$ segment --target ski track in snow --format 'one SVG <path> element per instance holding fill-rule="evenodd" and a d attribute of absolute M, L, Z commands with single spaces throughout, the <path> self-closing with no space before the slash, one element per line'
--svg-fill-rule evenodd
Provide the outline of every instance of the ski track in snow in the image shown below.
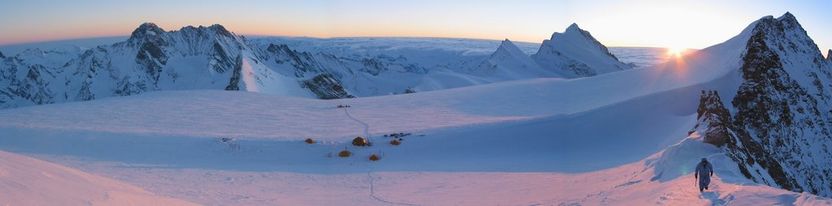
<path fill-rule="evenodd" d="M 395 205 L 406 205 L 415 206 L 416 204 L 405 203 L 389 201 L 379 196 L 375 193 L 375 188 L 374 184 L 375 180 L 372 175 L 373 171 L 370 165 L 370 169 L 367 173 L 369 193 L 369 196 L 373 199 L 380 202 Z M 363 125 L 363 131 L 365 136 L 363 137 L 370 139 L 369 131 L 370 125 L 365 122 L 358 119 L 351 115 L 348 109 L 350 107 L 343 107 L 342 109 L 347 117 L 362 125 Z"/>
<path fill-rule="evenodd" d="M 352 120 L 362 125 L 363 125 L 363 129 L 364 137 L 367 138 L 368 138 L 368 143 L 370 139 L 369 130 L 370 126 L 366 122 L 359 120 L 350 114 L 347 107 L 345 107 L 341 109 L 343 109 L 346 116 Z"/>
<path fill-rule="evenodd" d="M 367 175 L 369 182 L 370 197 L 373 199 L 383 203 L 391 204 L 392 205 L 400 205 L 417 206 L 418 204 L 405 203 L 401 202 L 395 202 L 387 200 L 379 196 L 375 193 L 375 179 L 372 175 L 372 171 L 367 171 Z"/>

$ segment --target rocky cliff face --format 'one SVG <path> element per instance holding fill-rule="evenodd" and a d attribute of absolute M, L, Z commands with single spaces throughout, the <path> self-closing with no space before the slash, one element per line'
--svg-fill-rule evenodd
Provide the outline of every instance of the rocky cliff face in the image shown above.
<path fill-rule="evenodd" d="M 794 17 L 789 12 L 778 18 L 766 17 L 753 24 L 753 32 L 746 45 L 739 70 L 742 75 L 742 81 L 735 96 L 730 102 L 732 114 L 726 116 L 721 104 L 715 104 L 716 100 L 702 101 L 699 108 L 707 108 L 705 114 L 717 116 L 719 118 L 705 117 L 707 121 L 700 120 L 700 124 L 706 124 L 713 127 L 707 130 L 720 131 L 709 133 L 724 138 L 723 132 L 728 130 L 728 140 L 725 148 L 729 156 L 734 159 L 745 176 L 754 181 L 795 191 L 804 191 L 825 196 L 832 196 L 832 121 L 832 75 L 830 66 L 826 63 L 818 49 Z M 703 99 L 718 99 L 716 93 L 703 94 Z"/>
<path fill-rule="evenodd" d="M 721 99 L 716 91 L 702 91 L 700 98 L 700 102 L 697 111 L 697 117 L 698 121 L 692 132 L 697 132 L 703 136 L 703 141 L 717 146 L 724 146 L 729 140 L 733 138 L 733 131 L 731 131 L 731 117 L 729 112 L 722 103 Z"/>

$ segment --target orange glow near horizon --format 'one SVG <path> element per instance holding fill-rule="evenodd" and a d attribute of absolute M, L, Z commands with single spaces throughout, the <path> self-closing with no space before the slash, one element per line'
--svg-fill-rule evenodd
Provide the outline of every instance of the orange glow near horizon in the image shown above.
<path fill-rule="evenodd" d="M 33 1 L 0 2 L 0 45 L 27 43 L 57 40 L 129 35 L 142 22 L 153 22 L 168 31 L 177 30 L 184 26 L 221 24 L 230 31 L 241 35 L 292 36 L 328 38 L 335 37 L 437 37 L 502 40 L 507 38 L 519 42 L 539 43 L 573 23 L 588 31 L 603 44 L 610 47 L 632 46 L 637 47 L 666 47 L 703 48 L 720 43 L 736 35 L 748 24 L 766 15 L 780 16 L 787 11 L 794 13 L 822 50 L 832 47 L 830 40 L 822 38 L 832 35 L 832 29 L 826 26 L 826 11 L 814 3 L 796 3 L 774 2 L 749 4 L 742 2 L 712 0 L 694 1 L 630 1 L 602 0 L 596 1 L 538 0 L 498 1 L 494 0 L 462 1 L 427 0 L 421 1 L 349 0 L 256 0 L 246 1 L 190 0 L 169 1 L 159 0 L 129 1 L 96 0 L 78 1 Z"/>
<path fill-rule="evenodd" d="M 686 53 L 688 49 L 684 48 L 676 47 L 668 47 L 667 50 L 666 54 L 668 57 L 681 58 L 682 58 L 685 53 Z"/>

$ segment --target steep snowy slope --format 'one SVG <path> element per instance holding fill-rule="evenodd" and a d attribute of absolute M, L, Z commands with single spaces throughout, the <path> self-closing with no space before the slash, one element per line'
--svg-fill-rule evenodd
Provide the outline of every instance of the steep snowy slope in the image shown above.
<path fill-rule="evenodd" d="M 0 151 L 0 204 L 5 205 L 196 205 L 185 201 L 155 195 L 137 187 L 110 179 L 88 174 L 78 170 L 31 158 Z"/>
<path fill-rule="evenodd" d="M 593 76 L 600 74 L 624 70 L 634 67 L 623 63 L 610 53 L 606 47 L 599 42 L 586 31 L 579 28 L 577 24 L 572 24 L 566 29 L 564 33 L 554 33 L 550 40 L 544 40 L 536 54 L 531 57 L 543 68 L 559 74 L 564 77 L 569 78 Z"/>

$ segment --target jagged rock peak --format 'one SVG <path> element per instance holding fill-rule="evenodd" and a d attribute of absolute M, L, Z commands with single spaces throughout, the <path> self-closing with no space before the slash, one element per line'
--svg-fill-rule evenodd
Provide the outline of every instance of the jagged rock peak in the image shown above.
<path fill-rule="evenodd" d="M 719 147 L 725 145 L 729 140 L 729 130 L 731 118 L 730 114 L 723 104 L 717 91 L 707 91 L 703 90 L 701 93 L 699 106 L 697 110 L 698 117 L 697 115 L 698 122 L 694 129 L 699 132 L 703 137 L 703 141 L 706 143 L 712 144 Z"/>
<path fill-rule="evenodd" d="M 596 43 L 601 46 L 604 46 L 599 42 L 587 31 L 580 28 L 577 23 L 573 23 L 561 34 L 566 35 L 579 35 L 592 42 Z M 555 38 L 555 35 L 558 35 L 558 33 L 554 33 L 552 38 Z"/>
<path fill-rule="evenodd" d="M 574 32 L 585 31 L 583 30 L 579 27 L 577 23 L 573 23 L 569 26 L 568 26 L 564 33 Z"/>
<path fill-rule="evenodd" d="M 192 32 L 193 31 L 199 32 L 202 31 L 209 31 L 221 36 L 232 37 L 234 36 L 234 34 L 226 29 L 225 27 L 219 24 L 214 24 L 210 26 L 203 26 L 201 25 L 197 27 L 191 26 L 191 25 L 183 27 L 180 31 Z"/>
<path fill-rule="evenodd" d="M 516 52 L 518 51 L 522 53 L 522 52 L 513 42 L 508 39 L 503 40 L 497 50 L 506 50 L 510 52 Z"/>
<path fill-rule="evenodd" d="M 165 32 L 162 28 L 158 27 L 156 24 L 148 22 L 142 24 L 136 29 L 132 32 L 130 39 L 142 39 L 149 36 L 156 36 Z"/>
<path fill-rule="evenodd" d="M 788 11 L 781 16 L 777 18 L 778 20 L 785 21 L 795 21 L 796 23 L 796 17 Z"/>
<path fill-rule="evenodd" d="M 281 52 L 291 52 L 291 49 L 285 44 L 271 44 L 267 47 L 267 51 L 276 53 Z"/>
<path fill-rule="evenodd" d="M 832 49 L 829 49 L 827 53 L 826 59 L 829 61 L 832 61 Z"/>
<path fill-rule="evenodd" d="M 700 103 L 697 112 L 698 117 L 702 117 L 704 114 L 718 110 L 722 107 L 724 110 L 724 106 L 721 100 L 717 91 L 710 91 L 702 90 L 700 96 Z"/>
<path fill-rule="evenodd" d="M 752 25 L 758 30 L 762 30 L 761 26 L 762 27 L 767 27 L 776 30 L 783 31 L 797 29 L 803 33 L 806 33 L 801 26 L 795 16 L 788 12 L 783 15 L 779 17 L 775 18 L 772 16 L 766 16 L 757 21 L 755 25 Z"/>
<path fill-rule="evenodd" d="M 500 48 L 501 47 L 509 44 L 513 44 L 513 42 L 512 42 L 507 38 L 505 39 L 501 42 Z"/>
<path fill-rule="evenodd" d="M 0 53 L 0 58 L 5 58 L 4 54 L 1 52 Z"/>

